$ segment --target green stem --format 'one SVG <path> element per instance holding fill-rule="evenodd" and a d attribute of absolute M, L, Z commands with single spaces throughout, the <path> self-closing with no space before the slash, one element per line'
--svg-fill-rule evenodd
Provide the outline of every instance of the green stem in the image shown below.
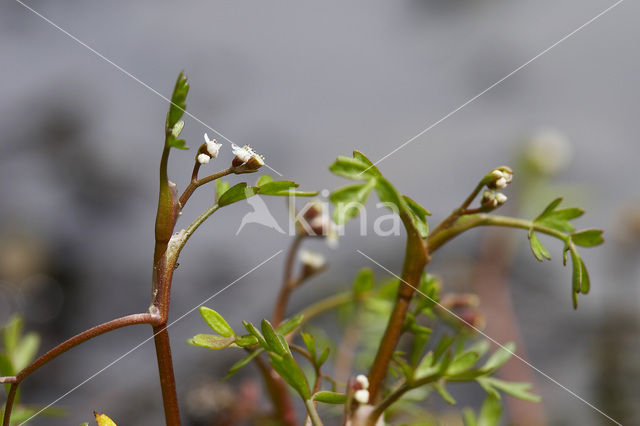
<path fill-rule="evenodd" d="M 554 237 L 566 242 L 568 238 L 564 233 L 538 224 L 530 220 L 501 216 L 490 215 L 482 213 L 479 213 L 457 218 L 450 226 L 433 233 L 429 236 L 427 241 L 430 252 L 434 251 L 458 235 L 472 228 L 480 226 L 495 226 L 524 229 L 528 230 L 531 229 Z"/>
<path fill-rule="evenodd" d="M 437 380 L 439 376 L 436 374 L 428 376 L 410 383 L 403 383 L 395 388 L 397 389 L 390 392 L 382 402 L 376 406 L 367 419 L 367 425 L 371 426 L 375 426 L 379 417 L 393 404 L 399 400 L 404 394 L 416 388 L 420 387 Z"/>
<path fill-rule="evenodd" d="M 323 424 L 318 414 L 315 406 L 312 400 L 311 401 L 310 399 L 305 401 L 305 405 L 310 419 L 313 426 L 322 426 Z"/>

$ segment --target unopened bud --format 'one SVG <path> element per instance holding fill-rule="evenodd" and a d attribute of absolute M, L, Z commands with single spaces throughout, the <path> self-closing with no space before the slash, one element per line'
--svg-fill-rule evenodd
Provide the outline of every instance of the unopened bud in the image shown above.
<path fill-rule="evenodd" d="M 491 189 L 502 189 L 506 187 L 512 181 L 513 177 L 513 172 L 508 166 L 502 166 L 491 171 L 488 176 L 489 181 L 487 183 L 487 187 Z"/>
<path fill-rule="evenodd" d="M 202 164 L 206 164 L 210 162 L 211 157 L 209 155 L 202 153 L 198 155 L 197 158 L 198 163 Z"/>
<path fill-rule="evenodd" d="M 322 254 L 305 250 L 300 251 L 300 259 L 303 265 L 303 274 L 306 278 L 321 271 L 326 265 L 326 260 Z"/>
<path fill-rule="evenodd" d="M 503 194 L 495 191 L 487 190 L 483 192 L 483 195 L 481 201 L 481 205 L 486 209 L 493 209 L 500 206 L 506 202 L 508 198 Z"/>
<path fill-rule="evenodd" d="M 361 374 L 356 377 L 356 382 L 359 386 L 360 384 L 361 389 L 365 389 L 365 390 L 369 388 L 369 381 L 366 375 Z"/>
<path fill-rule="evenodd" d="M 370 397 L 369 391 L 365 389 L 360 389 L 362 390 L 357 390 L 354 394 L 354 398 L 358 403 L 363 404 L 367 404 L 369 400 L 369 395 Z"/>

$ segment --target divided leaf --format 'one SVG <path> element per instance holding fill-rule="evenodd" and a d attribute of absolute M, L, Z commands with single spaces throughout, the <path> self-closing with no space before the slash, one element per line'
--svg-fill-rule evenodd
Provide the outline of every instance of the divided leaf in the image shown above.
<path fill-rule="evenodd" d="M 605 241 L 602 236 L 603 231 L 598 229 L 589 229 L 576 232 L 571 235 L 571 239 L 573 243 L 581 246 L 588 247 L 596 246 L 601 244 Z"/>
<path fill-rule="evenodd" d="M 544 258 L 551 260 L 550 254 L 544 246 L 539 240 L 532 228 L 529 232 L 529 237 L 530 247 L 535 257 L 541 262 L 542 262 Z"/>

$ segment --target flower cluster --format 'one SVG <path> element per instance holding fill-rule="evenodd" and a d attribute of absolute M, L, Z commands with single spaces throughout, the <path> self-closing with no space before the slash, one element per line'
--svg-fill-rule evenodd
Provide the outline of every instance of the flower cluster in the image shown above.
<path fill-rule="evenodd" d="M 497 191 L 498 190 L 506 188 L 511 182 L 513 178 L 513 172 L 508 166 L 502 166 L 493 170 L 485 176 L 484 182 L 488 189 L 483 192 L 481 202 L 482 207 L 487 210 L 492 210 L 504 204 L 507 200 L 506 195 Z"/>
<path fill-rule="evenodd" d="M 244 145 L 242 148 L 232 143 L 232 151 L 235 156 L 232 162 L 232 166 L 238 171 L 250 171 L 257 170 L 265 164 L 263 156 L 255 152 L 249 145 Z"/>

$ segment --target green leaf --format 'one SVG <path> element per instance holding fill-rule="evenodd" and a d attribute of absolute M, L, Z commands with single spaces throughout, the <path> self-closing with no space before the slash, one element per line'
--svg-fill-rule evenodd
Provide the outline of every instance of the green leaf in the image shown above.
<path fill-rule="evenodd" d="M 378 196 L 382 202 L 387 204 L 386 206 L 391 209 L 394 213 L 398 213 L 403 210 L 403 208 L 401 200 L 400 195 L 390 182 L 386 179 L 380 176 L 376 181 L 376 189 Z M 395 211 L 394 209 L 392 206 L 395 206 Z"/>
<path fill-rule="evenodd" d="M 471 368 L 476 363 L 479 358 L 479 354 L 475 352 L 466 352 L 462 354 L 455 357 L 449 366 L 446 372 L 447 376 L 454 376 L 464 372 Z"/>
<path fill-rule="evenodd" d="M 277 329 L 277 333 L 284 336 L 292 332 L 300 325 L 304 318 L 305 317 L 301 314 L 284 321 Z"/>
<path fill-rule="evenodd" d="M 364 267 L 360 269 L 357 274 L 354 280 L 353 287 L 354 292 L 357 297 L 363 294 L 372 290 L 374 286 L 374 274 L 371 268 Z"/>
<path fill-rule="evenodd" d="M 509 382 L 490 377 L 477 378 L 478 382 L 483 381 L 487 383 L 491 386 L 504 392 L 512 396 L 526 401 L 535 402 L 541 402 L 541 397 L 529 392 L 532 386 L 530 383 L 522 382 Z"/>
<path fill-rule="evenodd" d="M 346 403 L 347 396 L 342 393 L 326 391 L 319 391 L 312 396 L 312 399 L 316 401 L 325 403 L 330 404 L 342 404 Z"/>
<path fill-rule="evenodd" d="M 417 380 L 424 378 L 433 374 L 437 373 L 438 369 L 438 366 L 434 365 L 434 361 L 433 352 L 430 351 L 424 356 L 415 369 L 414 378 Z"/>
<path fill-rule="evenodd" d="M 485 340 L 481 340 L 479 341 L 468 348 L 467 351 L 471 352 L 475 352 L 478 356 L 479 358 L 485 355 L 488 351 L 490 347 L 490 345 L 489 341 Z"/>
<path fill-rule="evenodd" d="M 16 371 L 20 371 L 31 363 L 37 353 L 40 343 L 40 337 L 35 333 L 31 332 L 26 334 L 24 338 L 22 338 L 12 355 L 13 365 Z"/>
<path fill-rule="evenodd" d="M 261 354 L 265 350 L 262 348 L 258 348 L 251 353 L 232 365 L 228 371 L 227 374 L 223 380 L 227 379 L 233 375 L 242 368 L 251 362 L 255 358 Z"/>
<path fill-rule="evenodd" d="M 572 263 L 572 291 L 575 293 L 580 293 L 581 289 L 582 279 L 582 273 L 581 260 L 576 250 L 572 248 L 570 251 Z"/>
<path fill-rule="evenodd" d="M 363 154 L 360 152 L 354 149 L 353 154 L 353 158 L 360 161 L 368 166 L 373 173 L 379 176 L 381 176 L 380 172 L 379 171 L 374 165 L 369 158 L 368 158 Z"/>
<path fill-rule="evenodd" d="M 568 222 L 582 215 L 584 211 L 578 208 L 568 208 L 566 209 L 556 210 L 535 221 L 537 224 L 551 228 L 564 233 L 571 233 L 575 231 L 575 228 Z"/>
<path fill-rule="evenodd" d="M 14 376 L 18 371 L 14 369 L 11 361 L 6 353 L 0 353 L 0 375 L 3 376 Z"/>
<path fill-rule="evenodd" d="M 370 168 L 368 164 L 356 158 L 351 158 L 344 156 L 339 156 L 333 164 L 329 168 L 331 172 L 339 176 L 354 180 L 368 180 L 378 175 L 377 170 Z"/>
<path fill-rule="evenodd" d="M 310 334 L 303 332 L 301 336 L 306 347 L 309 353 L 314 361 L 316 358 L 316 352 L 315 339 Z"/>
<path fill-rule="evenodd" d="M 276 333 L 269 321 L 264 318 L 261 323 L 261 327 L 262 333 L 270 349 L 275 352 L 279 355 L 283 356 L 290 352 L 290 351 L 287 345 L 282 343 L 282 341 Z"/>
<path fill-rule="evenodd" d="M 300 368 L 289 352 L 281 355 L 271 352 L 269 353 L 271 364 L 276 371 L 306 402 L 310 397 L 309 386 L 305 376 Z"/>
<path fill-rule="evenodd" d="M 439 342 L 434 351 L 433 359 L 435 363 L 436 362 L 437 362 L 442 355 L 451 345 L 454 342 L 455 338 L 447 335 L 444 335 Z"/>
<path fill-rule="evenodd" d="M 537 221 L 545 217 L 549 214 L 554 211 L 556 207 L 560 204 L 563 199 L 564 198 L 561 197 L 554 199 L 543 211 L 534 221 Z"/>
<path fill-rule="evenodd" d="M 587 247 L 596 246 L 601 244 L 605 241 L 602 236 L 603 231 L 598 229 L 588 229 L 586 230 L 580 231 L 572 234 L 571 237 L 573 243 L 581 246 Z"/>
<path fill-rule="evenodd" d="M 583 294 L 588 294 L 588 293 L 590 289 L 590 280 L 586 266 L 582 258 L 580 258 L 581 270 L 581 281 L 580 292 Z"/>
<path fill-rule="evenodd" d="M 373 178 L 367 182 L 363 184 L 350 185 L 339 189 L 330 194 L 329 198 L 334 205 L 333 218 L 335 223 L 341 225 L 345 223 L 350 219 L 359 215 L 361 207 L 363 208 L 376 182 Z"/>
<path fill-rule="evenodd" d="M 205 321 L 213 330 L 217 332 L 220 336 L 227 337 L 235 336 L 235 332 L 221 315 L 215 311 L 202 305 L 199 309 L 200 313 Z"/>
<path fill-rule="evenodd" d="M 273 181 L 273 179 L 270 175 L 266 175 L 266 174 L 259 177 L 256 183 L 256 186 L 259 187 L 265 184 Z"/>
<path fill-rule="evenodd" d="M 289 190 L 293 188 L 297 188 L 299 185 L 291 181 L 273 181 L 262 184 L 258 189 L 256 193 L 263 195 L 289 195 Z"/>
<path fill-rule="evenodd" d="M 243 321 L 243 325 L 247 331 L 257 339 L 259 344 L 266 350 L 268 350 L 269 346 L 266 341 L 262 335 L 253 324 L 249 322 Z"/>
<path fill-rule="evenodd" d="M 184 126 L 184 121 L 180 120 L 175 124 L 171 130 L 171 134 L 172 134 L 174 138 L 178 138 Z"/>
<path fill-rule="evenodd" d="M 225 337 L 216 335 L 204 334 L 199 334 L 188 340 L 189 344 L 196 346 L 204 347 L 217 350 L 223 349 L 229 347 L 235 340 L 235 336 Z"/>
<path fill-rule="evenodd" d="M 546 248 L 542 244 L 539 240 L 532 228 L 529 232 L 529 237 L 530 247 L 535 257 L 541 262 L 543 261 L 543 258 L 548 258 L 546 259 L 551 260 L 550 254 Z"/>
<path fill-rule="evenodd" d="M 23 322 L 22 317 L 18 315 L 14 315 L 9 322 L 4 328 L 3 338 L 4 342 L 4 351 L 10 354 L 14 351 L 18 344 L 21 334 L 22 336 Z"/>
<path fill-rule="evenodd" d="M 228 182 L 221 180 L 223 179 L 218 179 L 215 181 L 216 189 L 216 201 L 219 201 L 220 196 L 226 192 L 227 192 L 230 186 Z"/>
<path fill-rule="evenodd" d="M 437 392 L 442 398 L 444 401 L 451 405 L 455 405 L 456 403 L 455 399 L 452 396 L 446 389 L 444 385 L 438 382 L 435 382 L 430 385 L 437 391 Z"/>
<path fill-rule="evenodd" d="M 317 360 L 316 365 L 320 366 L 325 363 L 329 356 L 331 349 L 328 347 L 326 347 L 323 351 L 320 356 Z"/>
<path fill-rule="evenodd" d="M 515 352 L 516 346 L 514 342 L 510 342 L 502 346 L 492 354 L 488 359 L 482 368 L 482 370 L 487 371 L 493 371 L 495 370 L 507 362 L 512 356 Z"/>
<path fill-rule="evenodd" d="M 475 414 L 472 409 L 467 407 L 463 411 L 463 418 L 464 426 L 478 426 Z"/>
<path fill-rule="evenodd" d="M 408 208 L 408 211 L 416 228 L 419 232 L 422 238 L 427 238 L 429 231 L 429 227 L 425 216 L 430 216 L 430 213 L 426 209 L 407 196 L 402 196 Z"/>
<path fill-rule="evenodd" d="M 500 420 L 502 413 L 502 407 L 500 403 L 499 399 L 492 395 L 488 395 L 483 404 L 480 411 L 478 419 L 477 426 L 495 426 L 499 425 Z"/>
<path fill-rule="evenodd" d="M 235 341 L 236 344 L 241 347 L 245 348 L 254 346 L 258 344 L 258 341 L 256 337 L 250 334 L 246 334 L 244 335 L 237 335 Z"/>
<path fill-rule="evenodd" d="M 181 71 L 178 76 L 171 98 L 171 102 L 166 120 L 166 128 L 169 132 L 173 128 L 183 115 L 186 108 L 186 99 L 189 88 L 189 84 L 187 83 L 187 79 L 183 72 Z"/>
<path fill-rule="evenodd" d="M 218 204 L 220 207 L 234 203 L 243 200 L 252 196 L 256 194 L 256 188 L 252 187 L 247 187 L 247 183 L 243 182 L 237 184 L 230 188 L 219 197 Z"/>

